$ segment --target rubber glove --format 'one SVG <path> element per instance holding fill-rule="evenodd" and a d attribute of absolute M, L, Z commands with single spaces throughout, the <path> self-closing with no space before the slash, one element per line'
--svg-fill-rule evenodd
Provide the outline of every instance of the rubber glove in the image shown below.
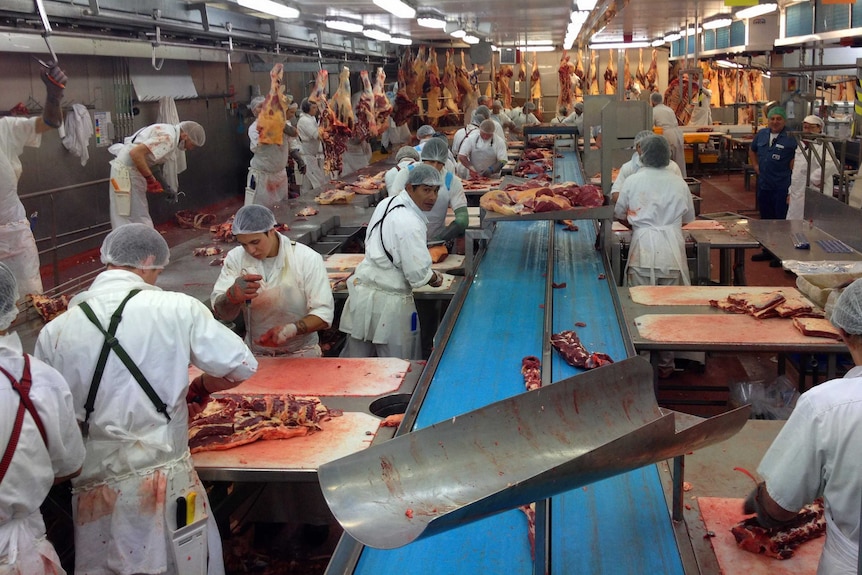
<path fill-rule="evenodd" d="M 188 411 L 190 419 L 205 409 L 206 405 L 210 400 L 210 395 L 203 382 L 203 374 L 193 380 L 190 385 L 187 393 L 186 400 L 188 407 Z"/>
<path fill-rule="evenodd" d="M 257 343 L 262 346 L 271 347 L 279 347 L 284 345 L 289 340 L 297 336 L 298 332 L 298 329 L 295 323 L 290 323 L 283 326 L 277 326 L 270 329 L 259 339 Z"/>
<path fill-rule="evenodd" d="M 151 174 L 145 178 L 147 185 L 146 193 L 160 194 L 164 193 L 164 189 L 162 185 L 155 176 Z"/>
<path fill-rule="evenodd" d="M 255 299 L 258 295 L 258 290 L 260 286 L 261 275 L 253 274 L 247 274 L 237 278 L 232 286 L 226 291 L 225 295 L 229 303 L 236 305 L 240 305 L 249 300 Z"/>

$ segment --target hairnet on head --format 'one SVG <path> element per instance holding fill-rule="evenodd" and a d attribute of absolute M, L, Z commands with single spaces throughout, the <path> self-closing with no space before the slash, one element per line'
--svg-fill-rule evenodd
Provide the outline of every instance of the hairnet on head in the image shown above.
<path fill-rule="evenodd" d="M 6 330 L 16 318 L 18 314 L 18 310 L 15 302 L 19 299 L 19 295 L 16 280 L 12 272 L 5 263 L 0 262 L 0 330 Z"/>
<path fill-rule="evenodd" d="M 644 166 L 661 168 L 667 166 L 670 160 L 670 148 L 668 142 L 664 137 L 653 134 L 640 141 L 640 161 Z"/>
<path fill-rule="evenodd" d="M 443 139 L 435 137 L 426 142 L 422 149 L 420 156 L 422 160 L 424 160 L 445 163 L 448 158 L 448 148 L 447 144 Z"/>
<path fill-rule="evenodd" d="M 496 123 L 494 120 L 486 119 L 481 122 L 480 127 L 480 131 L 486 134 L 491 134 L 495 133 L 496 129 Z"/>
<path fill-rule="evenodd" d="M 268 208 L 262 205 L 250 205 L 240 208 L 236 213 L 232 227 L 232 233 L 235 235 L 245 234 L 266 233 L 276 225 L 276 219 L 272 211 Z"/>
<path fill-rule="evenodd" d="M 649 130 L 642 130 L 636 134 L 634 140 L 634 144 L 636 145 L 643 141 L 645 138 L 656 135 L 653 131 Z"/>
<path fill-rule="evenodd" d="M 567 116 L 568 114 L 568 109 L 564 106 L 563 106 L 559 108 L 558 113 L 561 116 Z"/>
<path fill-rule="evenodd" d="M 167 243 L 160 233 L 150 226 L 140 223 L 129 223 L 115 229 L 106 236 L 100 250 L 102 264 L 141 269 L 163 269 L 169 263 L 170 253 Z"/>
<path fill-rule="evenodd" d="M 258 113 L 260 108 L 265 101 L 265 96 L 259 96 L 252 99 L 249 104 L 249 108 L 256 116 Z"/>
<path fill-rule="evenodd" d="M 485 105 L 479 105 L 474 112 L 474 115 L 478 114 L 484 119 L 489 119 L 491 114 L 491 110 Z"/>
<path fill-rule="evenodd" d="M 438 170 L 427 164 L 418 164 L 413 167 L 408 176 L 407 184 L 414 185 L 424 185 L 438 187 L 441 183 L 440 174 Z"/>
<path fill-rule="evenodd" d="M 849 334 L 857 335 L 862 334 L 862 279 L 857 279 L 845 289 L 838 299 L 832 312 L 831 323 L 837 327 L 842 329 Z"/>
<path fill-rule="evenodd" d="M 417 131 L 417 137 L 419 138 L 430 137 L 435 133 L 435 129 L 431 126 L 426 124 L 421 126 Z"/>
<path fill-rule="evenodd" d="M 411 158 L 417 161 L 421 159 L 418 151 L 412 146 L 402 146 L 397 152 L 395 158 L 397 163 L 406 158 Z"/>
<path fill-rule="evenodd" d="M 204 129 L 199 123 L 192 121 L 183 121 L 178 124 L 178 128 L 184 133 L 185 133 L 191 142 L 198 147 L 202 147 L 205 143 L 206 137 Z"/>
<path fill-rule="evenodd" d="M 657 104 L 661 104 L 663 101 L 663 97 L 661 93 L 657 92 L 653 92 L 650 96 L 650 99 L 651 103 Z"/>
<path fill-rule="evenodd" d="M 804 118 L 802 122 L 805 124 L 819 125 L 822 128 L 824 124 L 823 120 L 819 117 L 815 115 L 809 115 Z"/>
<path fill-rule="evenodd" d="M 576 102 L 574 106 L 575 110 L 583 112 L 584 106 L 583 102 Z"/>
<path fill-rule="evenodd" d="M 526 102 L 523 107 L 524 112 L 530 112 L 536 109 L 536 105 L 532 102 Z"/>

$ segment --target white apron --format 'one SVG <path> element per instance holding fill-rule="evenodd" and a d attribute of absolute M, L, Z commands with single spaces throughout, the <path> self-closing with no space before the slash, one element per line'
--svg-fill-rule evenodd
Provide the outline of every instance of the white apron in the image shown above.
<path fill-rule="evenodd" d="M 263 205 L 271 208 L 276 206 L 287 197 L 289 189 L 289 182 L 287 173 L 285 169 L 275 172 L 267 172 L 250 168 L 249 169 L 246 185 L 247 189 L 255 190 L 250 203 L 249 200 L 250 194 L 246 196 L 246 205 L 253 204 Z"/>
<path fill-rule="evenodd" d="M 493 165 L 497 162 L 497 156 L 493 145 L 490 145 L 490 139 L 488 147 L 475 147 L 470 155 L 470 159 L 475 171 L 481 173 Z"/>
<path fill-rule="evenodd" d="M 827 529 L 825 542 L 818 566 L 817 575 L 856 575 L 857 569 L 858 542 L 847 538 L 835 525 L 827 508 L 825 513 Z"/>
<path fill-rule="evenodd" d="M 0 557 L 0 575 L 66 575 L 53 545 L 46 539 L 44 522 L 40 511 L 38 509 L 28 517 L 14 518 L 0 527 L 4 532 L 3 536 L 9 538 L 12 543 L 11 547 L 20 550 L 15 558 Z M 15 563 L 10 565 L 9 560 Z"/>
<path fill-rule="evenodd" d="M 32 293 L 41 294 L 43 290 L 40 272 L 40 263 L 37 246 L 28 221 L 24 219 L 0 226 L 0 261 L 9 266 L 17 281 L 19 293 L 23 296 Z"/>
<path fill-rule="evenodd" d="M 662 276 L 669 276 L 674 267 L 679 270 L 684 285 L 690 285 L 690 281 L 685 253 L 685 245 L 680 226 L 676 225 L 634 227 L 629 252 L 629 257 L 624 275 L 628 277 L 628 271 L 630 267 L 645 269 L 649 270 L 651 285 L 656 285 L 656 274 L 657 270 Z M 632 255 L 637 251 L 639 255 L 636 262 L 632 265 Z M 649 253 L 647 257 L 642 256 Z"/>

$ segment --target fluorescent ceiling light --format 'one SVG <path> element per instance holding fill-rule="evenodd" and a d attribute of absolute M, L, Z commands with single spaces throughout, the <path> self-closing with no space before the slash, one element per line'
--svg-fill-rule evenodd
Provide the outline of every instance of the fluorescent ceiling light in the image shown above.
<path fill-rule="evenodd" d="M 728 15 L 722 15 L 712 19 L 704 21 L 702 25 L 703 29 L 710 30 L 724 27 L 729 26 L 732 22 L 732 18 Z"/>
<path fill-rule="evenodd" d="M 636 41 L 632 42 L 608 42 L 590 43 L 590 49 L 596 50 L 605 49 L 628 49 L 649 47 L 650 43 L 647 41 Z"/>
<path fill-rule="evenodd" d="M 412 45 L 413 42 L 411 38 L 400 36 L 392 36 L 389 43 L 400 45 Z"/>
<path fill-rule="evenodd" d="M 519 50 L 523 51 L 536 52 L 550 52 L 555 50 L 555 46 L 551 45 L 528 45 L 526 46 L 519 46 Z"/>
<path fill-rule="evenodd" d="M 662 38 L 657 38 L 651 42 L 651 46 L 654 47 L 658 47 L 663 45 L 667 42 Z"/>
<path fill-rule="evenodd" d="M 679 32 L 674 32 L 664 36 L 664 41 L 668 43 L 671 43 L 676 41 L 680 39 L 682 36 Z"/>
<path fill-rule="evenodd" d="M 491 46 L 491 50 L 495 52 L 499 52 L 500 50 L 501 49 L 497 46 L 493 44 Z"/>
<path fill-rule="evenodd" d="M 594 9 L 598 2 L 598 0 L 576 0 L 576 5 L 577 3 L 578 10 L 586 11 L 590 11 Z"/>
<path fill-rule="evenodd" d="M 466 35 L 466 31 L 460 28 L 459 28 L 449 33 L 451 34 L 449 35 L 455 38 L 464 38 Z"/>
<path fill-rule="evenodd" d="M 363 23 L 360 21 L 338 16 L 336 17 L 326 17 L 325 22 L 327 28 L 346 32 L 357 33 L 362 32 L 363 28 Z"/>
<path fill-rule="evenodd" d="M 477 37 L 471 34 L 467 34 L 462 38 L 465 43 L 470 44 L 475 44 L 479 43 L 480 39 Z"/>
<path fill-rule="evenodd" d="M 566 38 L 564 41 L 563 45 L 563 49 L 566 50 L 571 50 L 573 46 L 575 39 L 576 38 Z"/>
<path fill-rule="evenodd" d="M 440 13 L 432 10 L 424 10 L 417 13 L 417 21 L 418 25 L 428 28 L 443 29 L 446 27 L 446 20 Z"/>
<path fill-rule="evenodd" d="M 414 18 L 416 15 L 416 9 L 402 0 L 373 0 L 374 4 L 398 17 L 405 18 Z"/>
<path fill-rule="evenodd" d="M 387 42 L 391 40 L 391 35 L 385 31 L 379 28 L 373 27 L 367 27 L 363 29 L 363 35 L 374 40 L 383 41 Z"/>
<path fill-rule="evenodd" d="M 265 13 L 287 19 L 294 19 L 299 17 L 299 11 L 295 8 L 270 0 L 237 0 L 238 5 L 249 9 Z"/>
<path fill-rule="evenodd" d="M 530 40 L 525 42 L 521 42 L 516 45 L 518 47 L 522 47 L 527 46 L 531 47 L 538 46 L 553 46 L 553 40 Z"/>
<path fill-rule="evenodd" d="M 584 23 L 588 18 L 590 13 L 586 11 L 572 11 L 570 18 L 571 22 L 576 23 Z"/>
<path fill-rule="evenodd" d="M 736 69 L 744 67 L 743 66 L 734 62 L 727 60 L 719 59 L 721 60 L 716 60 L 716 65 L 723 68 L 732 68 Z"/>
<path fill-rule="evenodd" d="M 699 26 L 695 29 L 693 26 L 686 29 L 686 33 L 688 36 L 692 36 L 703 32 L 703 28 Z"/>
<path fill-rule="evenodd" d="M 766 4 L 761 4 L 742 9 L 735 13 L 735 16 L 740 19 L 748 19 L 774 12 L 778 7 L 777 3 L 764 3 Z"/>

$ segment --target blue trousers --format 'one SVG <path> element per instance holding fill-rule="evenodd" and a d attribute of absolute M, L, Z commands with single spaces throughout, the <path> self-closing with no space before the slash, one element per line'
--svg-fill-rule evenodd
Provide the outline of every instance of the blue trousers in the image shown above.
<path fill-rule="evenodd" d="M 788 192 L 787 188 L 778 188 L 763 186 L 758 180 L 757 198 L 759 209 L 761 219 L 786 219 L 788 208 L 787 200 Z"/>

